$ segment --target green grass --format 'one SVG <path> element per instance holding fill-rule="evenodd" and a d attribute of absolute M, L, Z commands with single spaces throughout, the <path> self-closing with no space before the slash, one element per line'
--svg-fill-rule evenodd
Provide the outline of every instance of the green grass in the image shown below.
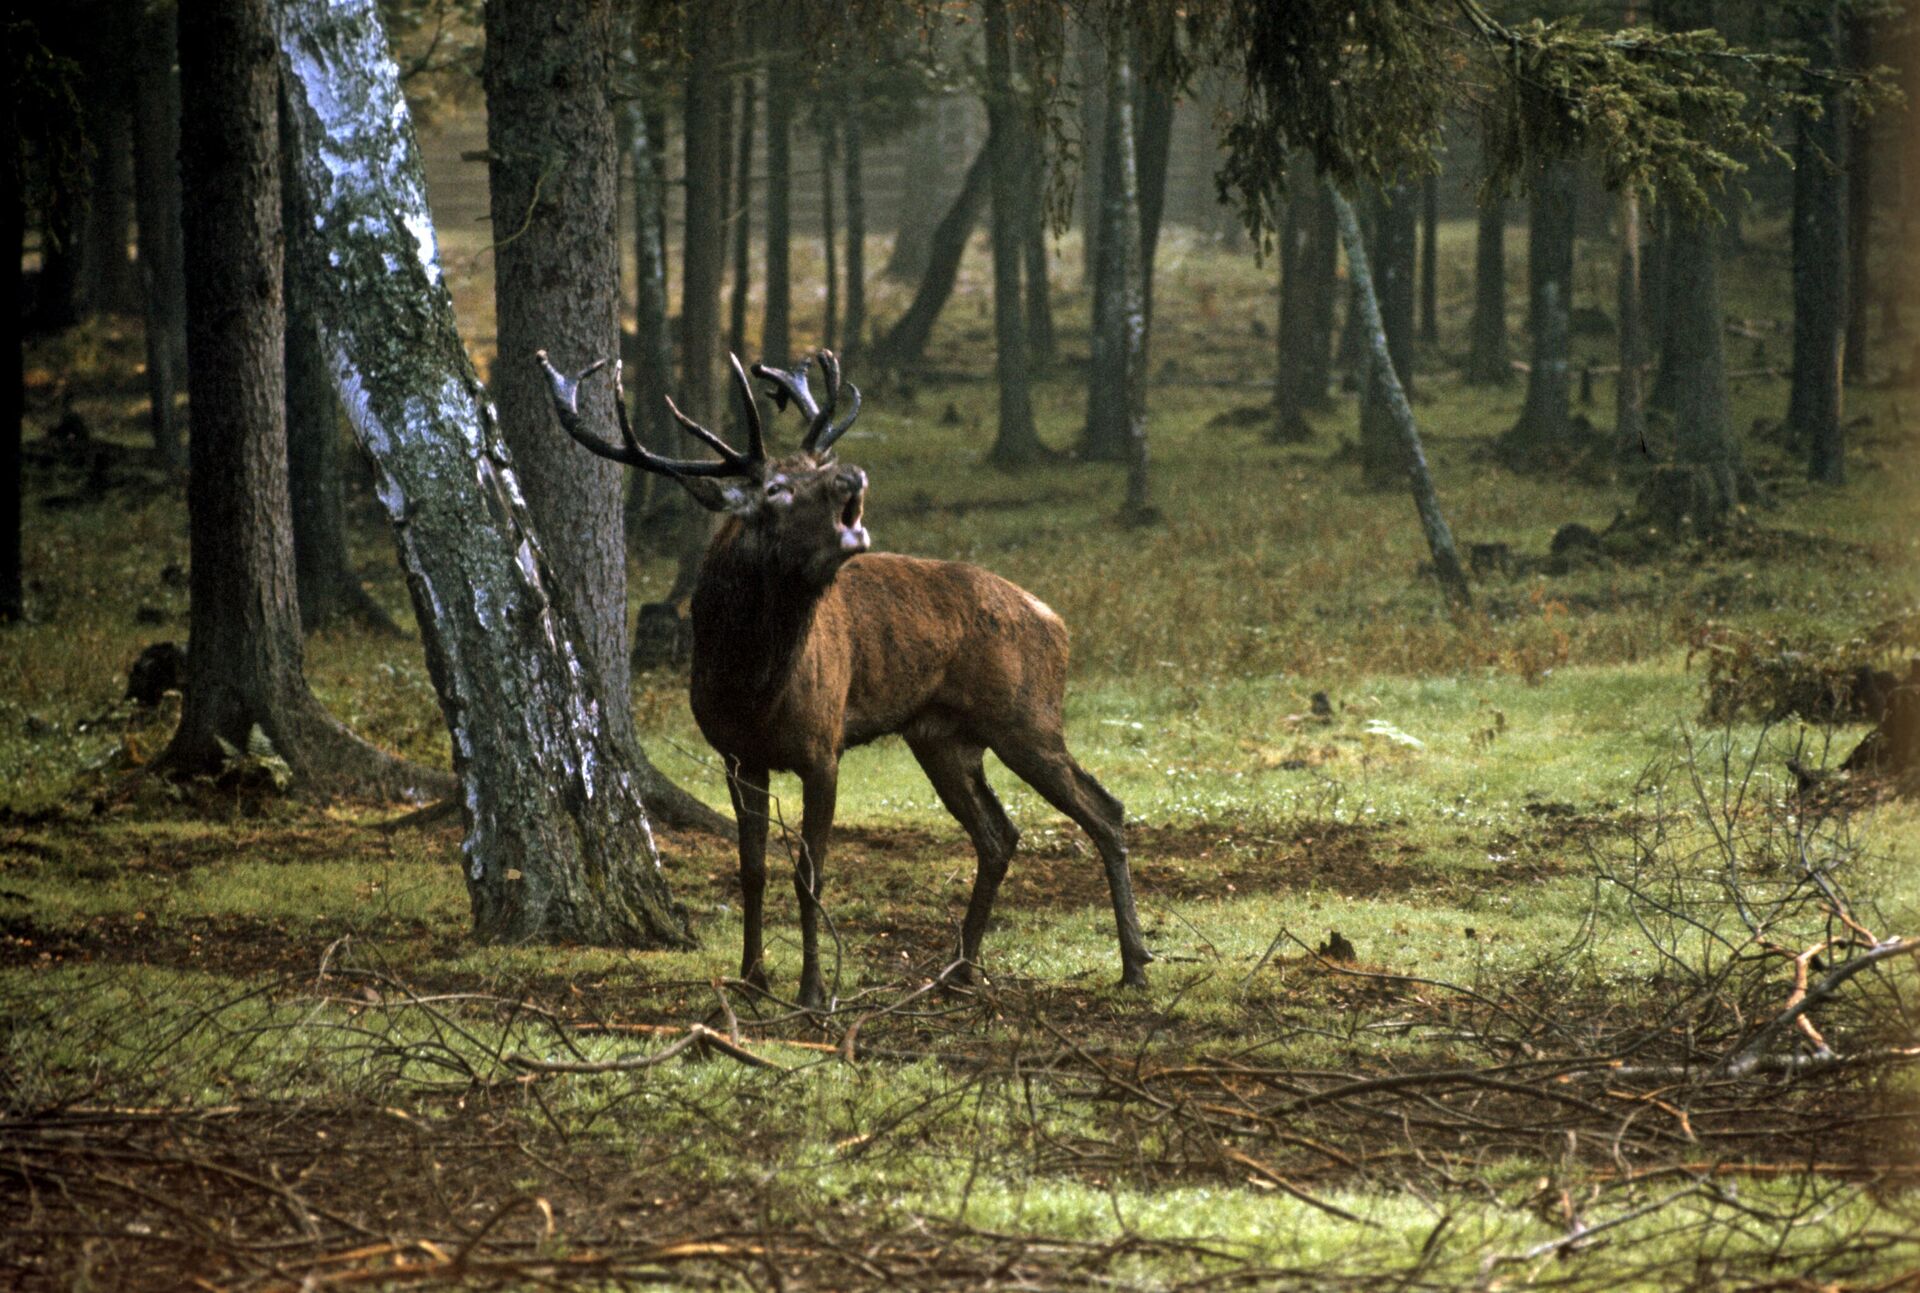
<path fill-rule="evenodd" d="M 472 1172 L 481 1198 L 553 1193 L 595 1163 L 660 1193 L 653 1238 L 769 1227 L 987 1252 L 1013 1236 L 1065 1264 L 1104 1244 L 1096 1269 L 1129 1287 L 1270 1267 L 1308 1284 L 1546 1278 L 1595 1289 L 1737 1282 L 1771 1270 L 1825 1280 L 1885 1278 L 1915 1267 L 1912 1179 L 1812 1169 L 1718 1179 L 1572 1256 L 1484 1267 L 1569 1233 L 1556 1190 L 1593 1226 L 1665 1197 L 1686 1177 L 1624 1183 L 1611 1163 L 1549 1137 L 1425 1146 L 1431 1159 L 1343 1172 L 1264 1132 L 1233 1140 L 1369 1225 L 1340 1221 L 1196 1139 L 1196 1126 L 1097 1081 L 1069 1048 L 1117 1065 L 1258 1061 L 1326 1071 L 1405 1072 L 1469 1062 L 1476 995 L 1511 994 L 1599 1030 L 1664 1009 L 1681 990 L 1620 891 L 1595 876 L 1640 865 L 1650 839 L 1697 928 L 1651 930 L 1697 958 L 1739 915 L 1715 897 L 1724 862 L 1699 810 L 1731 803 L 1753 894 L 1790 880 L 1779 833 L 1802 821 L 1785 758 L 1835 763 L 1865 728 L 1705 722 L 1701 629 L 1844 643 L 1920 604 L 1915 447 L 1900 391 L 1855 390 L 1851 484 L 1816 490 L 1764 439 L 1746 445 L 1771 498 L 1751 519 L 1771 540 L 1555 575 L 1484 576 L 1471 615 L 1449 616 L 1431 580 L 1409 499 L 1363 491 L 1335 445 L 1355 433 L 1351 398 L 1320 419 L 1318 443 L 1286 449 L 1212 419 L 1265 398 L 1273 276 L 1177 230 L 1163 249 L 1151 425 L 1161 526 L 1121 528 L 1117 469 L 1064 463 L 1009 476 L 979 466 L 991 429 L 984 251 L 976 246 L 930 354 L 975 378 L 877 388 L 842 453 L 873 476 L 868 520 L 879 547 L 990 565 L 1058 608 L 1076 635 L 1067 727 L 1077 757 L 1128 805 L 1142 917 L 1161 963 L 1147 997 L 1112 989 L 1116 957 L 1099 865 L 1072 828 L 995 763 L 988 771 L 1025 834 L 987 940 L 988 995 L 873 1020 L 854 1065 L 794 1042 L 839 1039 L 730 993 L 755 1049 L 791 1073 L 708 1060 L 619 1075 L 525 1077 L 504 1068 L 504 1053 L 570 1054 L 546 1020 L 671 1029 L 714 1012 L 741 935 L 729 844 L 671 834 L 663 851 L 703 945 L 681 953 L 473 945 L 453 828 L 382 830 L 401 806 L 247 804 L 124 778 L 165 742 L 165 717 L 127 723 L 114 705 L 139 646 L 186 632 L 184 519 L 176 487 L 133 470 L 108 501 L 63 506 L 80 473 L 40 464 L 28 479 L 34 622 L 9 630 L 0 668 L 0 1056 L 12 1115 L 73 1103 L 332 1110 L 447 1132 L 418 1142 L 435 1165 L 480 1164 L 479 1141 L 522 1144 L 532 1157 Z M 902 746 L 889 741 L 847 755 L 827 891 L 841 995 L 878 1008 L 944 962 L 973 878 L 973 854 Z M 1563 522 L 1602 526 L 1632 499 L 1632 479 L 1516 477 L 1483 452 L 1517 414 L 1522 388 L 1466 389 L 1446 369 L 1465 327 L 1469 226 L 1443 228 L 1441 346 L 1423 351 L 1417 411 L 1455 533 L 1538 557 Z M 309 641 L 306 672 L 325 703 L 357 730 L 416 759 L 445 761 L 447 738 L 414 644 L 336 631 Z M 46 421 L 60 381 L 114 444 L 138 442 L 137 337 L 102 324 L 34 355 L 35 416 Z M 1844 881 L 1881 936 L 1920 929 L 1920 810 L 1894 800 L 1852 816 Z M 711 803 L 725 805 L 723 780 L 687 713 L 683 678 L 664 671 L 635 679 L 634 708 L 654 762 Z M 1076 436 L 1087 299 L 1069 281 L 1058 298 L 1063 360 L 1037 392 L 1043 439 L 1065 448 Z M 1916 1082 L 1910 1065 L 1865 1091 L 1812 1088 L 1784 1102 L 1837 1100 L 1834 1125 L 1910 1145 Z M 1784 310 L 1777 223 L 1727 273 L 1729 314 L 1762 321 Z M 473 234 L 451 231 L 452 278 L 477 352 L 491 344 L 490 288 Z M 778 992 L 798 978 L 794 899 L 779 870 L 769 893 L 769 967 Z M 369 520 L 354 539 L 373 592 L 404 624 L 409 611 L 387 537 Z M 1627 1162 L 1634 1170 L 1767 1158 L 1731 1137 Z M 577 1032 L 571 1045 L 602 1061 L 658 1047 L 668 1034 Z M 1352 942 L 1357 970 L 1455 985 L 1343 977 L 1308 955 L 1333 930 Z M 1736 382 L 1734 425 L 1779 414 L 1783 382 Z M 583 1200 L 550 1243 L 588 1247 L 614 1223 Z M 1611 299 L 1607 248 L 1582 244 L 1581 301 Z M 1902 1034 L 1836 1009 L 1820 1012 L 1844 1046 Z M 1787 334 L 1762 328 L 1734 366 L 1784 362 Z M 632 568 L 635 603 L 663 593 L 672 570 L 651 560 Z M 427 1010 L 407 1003 L 397 986 L 482 997 Z M 1791 949 L 1820 936 L 1803 910 L 1773 931 Z M 1788 984 L 1770 965 L 1751 1010 L 1777 1011 Z M 876 284 L 875 313 L 888 318 L 905 290 Z M 797 785 L 775 779 L 783 814 L 798 818 Z"/>

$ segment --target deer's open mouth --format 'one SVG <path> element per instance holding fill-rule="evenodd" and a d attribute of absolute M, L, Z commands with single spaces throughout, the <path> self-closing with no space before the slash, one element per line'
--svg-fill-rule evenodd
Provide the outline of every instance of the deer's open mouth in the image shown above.
<path fill-rule="evenodd" d="M 867 551 L 870 545 L 870 537 L 862 522 L 864 499 L 864 489 L 856 489 L 845 502 L 837 519 L 837 525 L 841 550 L 849 555 Z"/>

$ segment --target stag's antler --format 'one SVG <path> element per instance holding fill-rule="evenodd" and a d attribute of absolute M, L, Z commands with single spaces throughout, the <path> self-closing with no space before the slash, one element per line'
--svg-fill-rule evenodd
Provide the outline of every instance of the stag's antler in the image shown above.
<path fill-rule="evenodd" d="M 761 362 L 753 367 L 754 374 L 774 384 L 770 392 L 777 408 L 783 410 L 790 401 L 811 420 L 801 448 L 805 451 L 822 455 L 829 453 L 833 444 L 854 422 L 860 412 L 861 398 L 858 388 L 848 383 L 851 408 L 844 420 L 835 425 L 832 420 L 838 404 L 842 382 L 838 358 L 829 350 L 822 350 L 794 370 L 777 369 Z M 823 409 L 812 394 L 807 374 L 809 367 L 816 360 L 820 363 L 827 382 L 827 401 Z"/>
<path fill-rule="evenodd" d="M 737 356 L 730 356 L 735 383 L 745 408 L 748 436 L 748 452 L 742 455 L 714 433 L 689 418 L 667 397 L 668 408 L 681 426 L 721 455 L 721 462 L 670 459 L 650 452 L 639 442 L 632 429 L 621 386 L 619 362 L 604 359 L 593 363 L 570 380 L 552 365 L 545 350 L 535 353 L 547 379 L 555 412 L 563 428 L 580 444 L 602 457 L 637 468 L 674 476 L 727 477 L 749 476 L 766 459 L 763 428 L 752 388 Z M 623 444 L 616 445 L 585 426 L 578 407 L 579 384 L 613 361 L 615 404 Z"/>

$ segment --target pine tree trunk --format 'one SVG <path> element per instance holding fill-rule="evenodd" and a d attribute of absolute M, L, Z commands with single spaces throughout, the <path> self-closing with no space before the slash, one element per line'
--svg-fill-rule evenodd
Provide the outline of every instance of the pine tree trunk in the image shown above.
<path fill-rule="evenodd" d="M 1136 69 L 1136 162 L 1140 233 L 1141 286 L 1144 312 L 1150 326 L 1153 309 L 1154 270 L 1164 215 L 1176 99 L 1171 89 Z"/>
<path fill-rule="evenodd" d="M 1034 370 L 1042 373 L 1052 366 L 1055 355 L 1055 343 L 1043 198 L 1044 175 L 1037 162 L 1022 171 L 1022 203 L 1023 301 L 1025 310 L 1029 360 Z M 1028 130 L 1030 154 L 1038 158 L 1033 132 Z"/>
<path fill-rule="evenodd" d="M 535 525 L 548 540 L 556 598 L 616 737 L 632 740 L 626 631 L 626 580 L 623 502 L 624 474 L 618 466 L 587 454 L 554 428 L 544 377 L 532 358 L 542 348 L 567 372 L 619 355 L 615 143 L 609 99 L 613 26 L 610 0 L 488 0 L 483 75 L 486 93 L 499 350 L 489 383 Z M 590 385 L 593 416 L 613 417 L 611 382 Z"/>
<path fill-rule="evenodd" d="M 1793 363 L 1786 425 L 1789 441 L 1806 448 L 1810 479 L 1840 485 L 1845 478 L 1842 408 L 1842 364 L 1847 323 L 1846 178 L 1843 149 L 1846 132 L 1846 107 L 1838 94 L 1827 94 L 1820 114 L 1795 112 L 1792 237 Z M 1817 66 L 1834 66 L 1839 42 L 1839 0 L 1830 0 L 1801 17 L 1803 38 Z"/>
<path fill-rule="evenodd" d="M 821 200 L 825 297 L 821 344 L 828 349 L 837 349 L 838 343 L 839 272 L 836 241 L 837 227 L 834 180 L 837 168 L 836 124 L 827 109 L 825 98 L 819 103 Z"/>
<path fill-rule="evenodd" d="M 843 111 L 845 226 L 845 314 L 841 349 L 844 358 L 851 360 L 863 356 L 867 324 L 865 241 L 866 237 L 866 198 L 864 186 L 864 145 L 861 112 L 860 81 L 850 76 Z"/>
<path fill-rule="evenodd" d="M 194 465 L 189 484 L 190 602 L 189 666 L 184 714 L 159 767 L 181 775 L 219 774 L 236 751 L 248 751 L 256 726 L 291 770 L 293 787 L 309 794 L 352 793 L 394 798 L 439 787 L 445 775 L 410 766 L 354 738 L 322 709 L 304 680 L 287 495 L 277 58 L 270 0 L 234 0 L 230 4 L 182 7 L 179 46 L 183 82 L 198 88 L 185 99 L 182 126 L 183 227 L 187 282 Z"/>
<path fill-rule="evenodd" d="M 1432 345 L 1438 341 L 1437 296 L 1438 176 L 1430 174 L 1423 177 L 1421 183 L 1421 252 L 1419 278 L 1419 339 Z"/>
<path fill-rule="evenodd" d="M 1299 365 L 1299 399 L 1304 410 L 1318 410 L 1330 407 L 1329 388 L 1332 378 L 1340 238 L 1334 207 L 1325 186 L 1316 184 L 1303 196 L 1306 203 L 1304 237 L 1300 253 L 1301 294 L 1304 299 L 1296 358 Z"/>
<path fill-rule="evenodd" d="M 1373 299 L 1402 398 L 1412 397 L 1418 188 L 1412 183 L 1403 181 L 1382 186 L 1376 193 L 1374 227 L 1377 262 L 1372 275 Z M 1385 488 L 1399 481 L 1405 468 L 1403 441 L 1387 396 L 1382 371 L 1371 362 L 1371 337 L 1366 304 L 1357 297 L 1362 334 L 1369 342 L 1366 379 L 1362 383 L 1360 443 L 1363 482 L 1370 488 Z"/>
<path fill-rule="evenodd" d="M 779 40 L 768 69 L 766 111 L 767 155 L 766 220 L 766 278 L 761 350 L 765 362 L 782 367 L 790 367 L 795 359 L 791 331 L 791 130 L 795 93 L 795 73 L 790 64 L 791 54 Z"/>
<path fill-rule="evenodd" d="M 1575 203 L 1576 173 L 1570 162 L 1556 160 L 1545 163 L 1536 173 L 1531 205 L 1528 255 L 1530 362 L 1524 405 L 1518 423 L 1501 438 L 1502 453 L 1517 464 L 1537 466 L 1545 459 L 1565 456 L 1574 449 L 1571 413 L 1571 296 L 1576 207 Z"/>
<path fill-rule="evenodd" d="M 1719 229 L 1713 225 L 1673 215 L 1666 235 L 1665 308 L 1668 316 L 1660 375 L 1652 403 L 1668 415 L 1674 428 L 1676 461 L 1702 478 L 1701 496 L 1709 501 L 1706 514 L 1691 518 L 1698 531 L 1710 532 L 1723 526 L 1736 503 L 1758 496 L 1751 476 L 1746 470 L 1730 424 L 1724 352 L 1724 318 L 1718 285 Z"/>
<path fill-rule="evenodd" d="M 339 261 L 325 272 L 309 264 L 323 340 L 358 436 L 376 465 L 378 495 L 392 520 L 434 681 L 450 731 L 467 832 L 462 859 L 478 937 L 502 943 L 548 940 L 643 946 L 689 946 L 686 918 L 666 889 L 644 802 L 660 781 L 634 747 L 612 736 L 596 695 L 580 686 L 581 667 L 549 592 L 549 568 L 482 390 L 461 344 L 433 241 L 419 156 L 374 0 L 280 0 L 302 163 L 297 177 L 317 214 L 317 238 Z"/>
<path fill-rule="evenodd" d="M 132 12 L 114 13 L 100 31 L 91 33 L 85 64 L 88 86 L 82 105 L 91 148 L 91 200 L 83 224 L 81 262 L 83 276 L 82 297 L 89 312 L 135 315 L 143 308 L 138 271 L 128 252 L 134 211 L 131 97 L 133 75 Z"/>
<path fill-rule="evenodd" d="M 1147 320 L 1143 283 L 1134 72 L 1126 29 L 1117 25 L 1105 41 L 1106 61 L 1101 172 L 1103 184 L 1088 384 L 1087 416 L 1079 453 L 1086 459 L 1124 461 L 1128 466 L 1128 496 L 1121 515 L 1136 523 L 1150 518 L 1152 509 L 1147 490 L 1144 372 Z"/>
<path fill-rule="evenodd" d="M 636 269 L 636 360 L 630 373 L 636 434 L 649 446 L 661 451 L 673 443 L 673 426 L 665 401 L 672 389 L 673 365 L 666 287 L 667 256 L 662 231 L 666 188 L 661 170 L 662 141 L 654 132 L 654 119 L 634 103 L 627 107 L 629 144 L 633 172 Z M 648 528 L 655 523 L 649 508 L 652 474 L 636 472 L 629 484 L 625 508 L 626 539 L 630 551 L 655 550 L 660 544 Z"/>
<path fill-rule="evenodd" d="M 987 148 L 982 148 L 968 167 L 961 189 L 929 240 L 926 272 L 907 310 L 873 346 L 872 366 L 895 371 L 920 362 L 934 325 L 952 293 L 965 250 L 988 198 L 990 158 Z"/>
<path fill-rule="evenodd" d="M 0 624 L 16 623 L 24 616 L 23 545 L 23 468 L 24 368 L 22 315 L 17 306 L 0 313 L 0 389 Z M 5 151 L 5 185 L 0 187 L 0 273 L 0 300 L 20 303 L 24 289 L 23 262 L 26 220 L 21 111 L 16 93 L 3 94 L 5 116 L 0 145 Z"/>
<path fill-rule="evenodd" d="M 1505 384 L 1511 379 L 1506 326 L 1505 238 L 1506 204 L 1504 197 L 1494 196 L 1483 199 L 1478 212 L 1475 271 L 1475 300 L 1469 328 L 1469 348 L 1465 379 L 1471 384 Z"/>
<path fill-rule="evenodd" d="M 1366 386 L 1375 391 L 1399 435 L 1401 448 L 1400 468 L 1406 475 L 1438 578 L 1452 603 L 1462 609 L 1471 607 L 1472 597 L 1450 530 L 1439 506 L 1410 403 L 1397 375 L 1359 223 L 1348 200 L 1328 187 L 1354 285 L 1354 299 L 1368 343 L 1369 364 L 1372 374 Z"/>
<path fill-rule="evenodd" d="M 752 175 L 753 147 L 756 130 L 755 112 L 756 80 L 750 73 L 741 77 L 731 223 L 732 247 L 732 279 L 729 306 L 728 347 L 731 352 L 745 356 L 747 348 L 746 326 L 750 281 L 750 258 L 753 184 Z"/>
<path fill-rule="evenodd" d="M 1644 313 L 1641 297 L 1641 223 L 1639 199 L 1630 191 L 1622 194 L 1620 202 L 1621 243 L 1616 286 L 1619 370 L 1616 387 L 1615 452 L 1620 459 L 1647 453 L 1643 378 L 1646 354 Z"/>
<path fill-rule="evenodd" d="M 1108 134 L 1105 120 L 1106 40 L 1094 15 L 1084 14 L 1076 17 L 1074 55 L 1081 88 L 1079 107 L 1081 134 L 1084 146 L 1079 188 L 1083 259 L 1081 284 L 1096 291 L 1099 280 L 1098 248 L 1105 179 L 1104 142 Z"/>
<path fill-rule="evenodd" d="M 153 7 L 142 23 L 137 43 L 133 113 L 136 221 L 138 230 L 138 263 L 145 317 L 145 347 L 151 430 L 156 454 L 168 468 L 178 468 L 185 463 L 185 422 L 177 398 L 185 383 L 186 318 L 180 219 L 179 139 L 180 89 L 174 66 L 177 45 L 173 4 Z"/>
<path fill-rule="evenodd" d="M 1857 383 L 1865 380 L 1870 353 L 1869 313 L 1873 286 L 1869 255 L 1873 207 L 1874 144 L 1872 128 L 1864 114 L 1850 113 L 1846 151 L 1847 197 L 1847 309 L 1843 371 L 1846 381 Z M 1876 64 L 1874 25 L 1866 16 L 1854 15 L 1847 20 L 1846 29 L 1850 68 L 1864 70 Z"/>
<path fill-rule="evenodd" d="M 993 465 L 1008 468 L 1030 465 L 1048 456 L 1034 423 L 1030 386 L 1030 371 L 1021 288 L 1024 204 L 1022 170 L 1036 165 L 1036 159 L 1024 151 L 1028 133 L 1022 128 L 1012 80 L 1009 19 L 1005 0 L 983 0 L 992 213 L 996 371 L 999 396 L 998 431 L 987 457 Z"/>

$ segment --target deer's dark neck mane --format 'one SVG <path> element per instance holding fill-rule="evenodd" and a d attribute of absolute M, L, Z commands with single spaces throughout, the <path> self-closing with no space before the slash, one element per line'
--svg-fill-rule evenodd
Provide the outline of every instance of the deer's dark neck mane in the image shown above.
<path fill-rule="evenodd" d="M 691 608 L 694 643 L 694 686 L 696 706 L 705 694 L 725 695 L 727 710 L 746 719 L 760 716 L 772 708 L 785 687 L 811 629 L 816 609 L 827 590 L 778 569 L 747 549 L 751 544 L 739 520 L 729 520 L 717 535 L 703 561 Z"/>

